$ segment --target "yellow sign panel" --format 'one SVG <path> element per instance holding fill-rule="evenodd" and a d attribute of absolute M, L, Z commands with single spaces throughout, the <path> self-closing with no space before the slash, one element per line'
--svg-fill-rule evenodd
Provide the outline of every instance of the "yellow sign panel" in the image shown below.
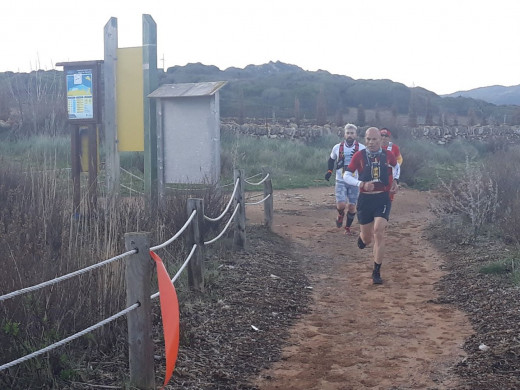
<path fill-rule="evenodd" d="M 91 147 L 89 141 L 88 127 L 81 126 L 79 129 L 80 145 L 80 168 L 81 172 L 89 172 L 89 147 Z M 96 163 L 98 174 L 99 172 L 100 161 L 99 150 L 99 136 L 97 127 L 95 128 L 96 136 L 97 164 Z"/>
<path fill-rule="evenodd" d="M 117 110 L 117 123 L 118 151 L 144 151 L 144 93 L 143 70 L 143 52 L 142 47 L 134 47 L 132 48 L 121 48 L 117 49 L 117 84 L 116 88 Z"/>

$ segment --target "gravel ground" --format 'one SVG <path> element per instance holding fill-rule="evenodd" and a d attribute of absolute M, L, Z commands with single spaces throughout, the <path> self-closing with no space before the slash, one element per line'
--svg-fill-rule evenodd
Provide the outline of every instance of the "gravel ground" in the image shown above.
<path fill-rule="evenodd" d="M 454 369 L 469 390 L 507 390 L 520 389 L 520 332 L 518 325 L 520 321 L 520 288 L 513 283 L 511 268 L 507 267 L 500 274 L 485 274 L 479 271 L 485 266 L 502 261 L 514 254 L 514 248 L 507 248 L 495 239 L 481 238 L 471 245 L 463 245 L 450 242 L 448 236 L 451 232 L 436 228 L 431 231 L 431 239 L 449 260 L 446 264 L 447 274 L 438 285 L 441 295 L 438 302 L 455 304 L 468 315 L 475 332 L 463 345 L 468 357 Z"/>

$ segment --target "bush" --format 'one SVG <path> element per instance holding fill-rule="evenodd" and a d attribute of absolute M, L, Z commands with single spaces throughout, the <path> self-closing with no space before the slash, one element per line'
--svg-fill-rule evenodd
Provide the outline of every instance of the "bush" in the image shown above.
<path fill-rule="evenodd" d="M 485 174 L 490 177 L 498 183 L 498 202 L 500 206 L 497 213 L 496 223 L 503 233 L 504 237 L 509 241 L 520 243 L 520 224 L 517 222 L 520 221 L 520 189 L 517 184 L 520 183 L 520 171 L 518 168 L 518 162 L 520 159 L 520 148 L 516 147 L 504 152 L 491 155 L 486 164 Z"/>
<path fill-rule="evenodd" d="M 439 195 L 436 197 L 437 201 L 433 206 L 433 211 L 439 216 L 454 214 L 460 214 L 469 227 L 467 231 L 467 240 L 473 240 L 480 233 L 485 223 L 491 223 L 495 221 L 498 207 L 498 187 L 494 179 L 484 174 L 481 166 L 473 167 L 467 157 L 464 169 L 460 175 L 450 182 L 440 179 L 440 184 Z"/>

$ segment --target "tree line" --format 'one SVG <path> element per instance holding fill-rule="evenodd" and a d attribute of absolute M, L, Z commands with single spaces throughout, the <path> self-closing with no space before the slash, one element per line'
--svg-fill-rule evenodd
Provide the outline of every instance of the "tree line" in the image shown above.
<path fill-rule="evenodd" d="M 222 118 L 235 118 L 241 122 L 252 120 L 291 120 L 297 123 L 303 120 L 321 124 L 335 122 L 339 124 L 346 113 L 357 110 L 358 125 L 364 125 L 365 110 L 373 110 L 376 116 L 383 111 L 391 112 L 393 116 L 407 115 L 410 127 L 419 124 L 457 125 L 457 118 L 462 116 L 467 118 L 466 124 L 520 124 L 520 111 L 518 106 L 499 106 L 479 100 L 462 97 L 442 97 L 421 87 L 409 88 L 403 84 L 387 80 L 356 80 L 346 76 L 332 74 L 326 71 L 306 71 L 297 66 L 278 62 L 271 62 L 263 65 L 250 65 L 244 68 L 229 68 L 225 70 L 199 63 L 171 67 L 166 70 L 158 69 L 159 83 L 188 83 L 208 81 L 229 81 L 220 91 L 220 110 Z M 0 133 L 6 133 L 11 136 L 24 137 L 39 134 L 55 135 L 67 131 L 67 119 L 64 75 L 62 71 L 52 70 L 26 73 L 0 72 Z"/>

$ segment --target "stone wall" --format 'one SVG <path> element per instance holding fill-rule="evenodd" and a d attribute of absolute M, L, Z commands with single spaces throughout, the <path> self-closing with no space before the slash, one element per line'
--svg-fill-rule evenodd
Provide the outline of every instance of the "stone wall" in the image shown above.
<path fill-rule="evenodd" d="M 499 126 L 419 126 L 410 130 L 411 135 L 415 138 L 424 138 L 432 140 L 439 144 L 445 144 L 456 139 L 466 139 L 486 141 L 487 140 L 501 140 L 508 141 L 515 144 L 520 143 L 520 126 L 499 125 Z"/>
<path fill-rule="evenodd" d="M 414 128 L 410 128 L 406 127 L 393 131 L 397 138 L 410 136 L 416 139 L 424 139 L 442 145 L 457 139 L 466 139 L 486 141 L 502 141 L 516 144 L 520 144 L 520 126 L 499 125 L 501 126 L 418 126 Z M 280 124 L 269 123 L 265 124 L 250 123 L 241 125 L 231 121 L 221 121 L 221 132 L 231 132 L 258 137 L 288 139 L 299 140 L 308 142 L 320 137 L 333 134 L 342 137 L 344 128 L 333 125 L 316 126 L 318 125 L 303 125 L 299 126 L 294 123 Z M 363 134 L 366 127 L 359 128 L 360 134 Z"/>
<path fill-rule="evenodd" d="M 268 123 L 269 124 L 263 124 L 249 123 L 240 125 L 234 122 L 227 122 L 221 121 L 221 132 L 229 132 L 265 138 L 270 138 L 291 139 L 305 141 L 311 141 L 317 138 L 327 135 L 335 134 L 339 136 L 343 134 L 343 127 L 340 127 L 328 125 L 321 126 L 313 125 L 307 125 L 299 126 L 294 123 L 290 123 L 285 125 Z"/>

